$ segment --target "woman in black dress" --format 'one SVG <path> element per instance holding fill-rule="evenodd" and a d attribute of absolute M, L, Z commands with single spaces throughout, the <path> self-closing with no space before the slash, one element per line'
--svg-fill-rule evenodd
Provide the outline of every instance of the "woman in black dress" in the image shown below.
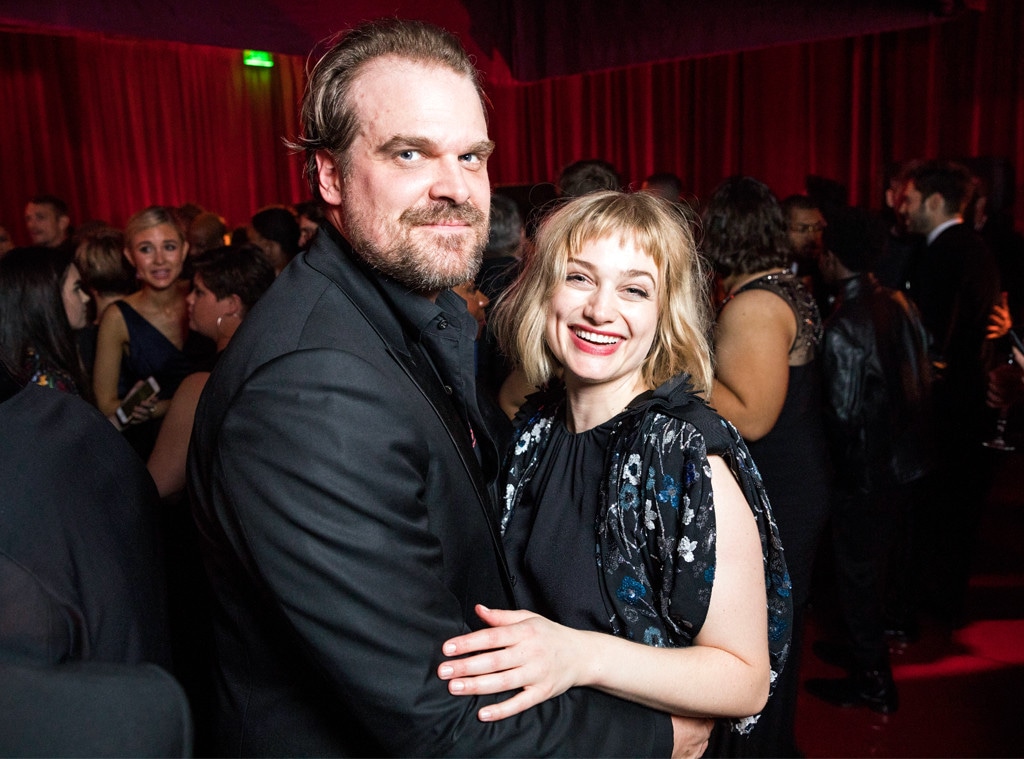
<path fill-rule="evenodd" d="M 526 611 L 477 609 L 490 628 L 447 641 L 447 655 L 477 654 L 443 663 L 438 672 L 455 694 L 491 693 L 522 688 L 514 697 L 480 711 L 481 720 L 503 719 L 573 686 L 587 685 L 682 716 L 732 718 L 738 732 L 750 730 L 786 657 L 790 630 L 789 584 L 778 538 L 758 472 L 737 433 L 700 398 L 712 382 L 704 283 L 688 224 L 671 205 L 651 195 L 601 192 L 571 201 L 549 216 L 538 232 L 536 250 L 494 316 L 499 340 L 529 381 L 546 389 L 529 399 L 516 418 L 514 445 L 505 466 L 503 532 L 517 594 Z"/>

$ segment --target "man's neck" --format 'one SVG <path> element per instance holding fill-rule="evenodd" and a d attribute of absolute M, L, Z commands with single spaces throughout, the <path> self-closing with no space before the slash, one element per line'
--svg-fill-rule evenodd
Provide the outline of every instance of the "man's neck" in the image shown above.
<path fill-rule="evenodd" d="M 954 225 L 963 223 L 963 220 L 961 216 L 957 215 L 946 219 L 937 224 L 928 234 L 926 240 L 926 244 L 929 245 L 945 230 Z"/>

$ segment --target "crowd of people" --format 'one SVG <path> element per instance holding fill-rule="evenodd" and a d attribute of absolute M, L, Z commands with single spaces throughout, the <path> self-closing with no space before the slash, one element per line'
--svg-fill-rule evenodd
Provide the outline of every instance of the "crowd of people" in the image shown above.
<path fill-rule="evenodd" d="M 836 591 L 839 625 L 812 653 L 849 670 L 845 679 L 808 681 L 810 693 L 837 706 L 898 710 L 887 645 L 894 636 L 912 642 L 920 615 L 961 625 L 972 543 L 982 511 L 992 407 L 1022 402 L 1021 369 L 1004 366 L 1019 299 L 1013 235 L 988 236 L 977 178 L 954 161 L 913 161 L 893 173 L 886 217 L 850 207 L 828 182 L 782 200 L 753 176 L 726 177 L 705 201 L 686 194 L 678 176 L 658 171 L 631 192 L 610 162 L 586 158 L 564 168 L 552 203 L 528 210 L 490 187 L 486 163 L 491 152 L 479 75 L 455 38 L 434 26 L 390 19 L 347 32 L 312 69 L 301 112 L 310 202 L 258 209 L 242 227 L 198 206 L 142 208 L 120 230 L 93 221 L 73 229 L 66 204 L 51 194 L 30 198 L 24 219 L 32 247 L 0 250 L 0 399 L 3 499 L 20 505 L 0 536 L 0 662 L 53 668 L 71 662 L 108 664 L 158 702 L 141 743 L 175 755 L 463 755 L 800 756 L 794 730 L 805 615 L 816 597 Z M 0 753 L 62 753 L 68 745 L 103 754 L 103 736 L 82 745 L 78 723 L 53 732 L 42 722 L 0 742 Z M 175 676 L 156 690 L 136 669 L 149 664 Z M 18 671 L 27 704 L 46 684 Z"/>

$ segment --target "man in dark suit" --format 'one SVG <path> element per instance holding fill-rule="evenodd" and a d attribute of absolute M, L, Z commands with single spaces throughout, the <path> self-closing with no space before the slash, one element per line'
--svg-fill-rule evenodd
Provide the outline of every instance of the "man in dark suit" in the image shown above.
<path fill-rule="evenodd" d="M 475 713 L 496 697 L 455 698 L 436 675 L 444 640 L 479 626 L 473 606 L 514 607 L 513 584 L 502 553 L 488 482 L 500 461 L 487 408 L 477 400 L 472 368 L 476 324 L 450 287 L 474 277 L 486 237 L 489 190 L 486 163 L 491 152 L 477 74 L 454 38 L 433 26 L 391 19 L 356 28 L 328 53 L 312 73 L 303 106 L 303 144 L 312 190 L 325 206 L 327 221 L 311 248 L 290 264 L 242 325 L 212 375 L 198 408 L 189 461 L 190 489 L 213 593 L 218 672 L 217 749 L 227 755 L 664 755 L 673 749 L 673 723 L 666 715 L 579 688 L 509 720 L 484 724 Z"/>
<path fill-rule="evenodd" d="M 992 430 L 993 418 L 985 409 L 989 346 L 986 340 L 987 321 L 999 299 L 999 277 L 995 259 L 981 238 L 963 220 L 962 214 L 969 197 L 972 179 L 966 168 L 953 162 L 927 161 L 910 169 L 899 211 L 906 220 L 908 231 L 925 236 L 925 246 L 911 265 L 907 292 L 917 305 L 930 339 L 929 350 L 936 376 L 933 394 L 937 452 L 937 465 L 927 518 L 922 521 L 922 548 L 932 551 L 922 576 L 933 584 L 931 604 L 945 621 L 957 627 L 963 620 L 963 602 L 970 571 L 971 555 L 987 485 L 981 442 Z"/>

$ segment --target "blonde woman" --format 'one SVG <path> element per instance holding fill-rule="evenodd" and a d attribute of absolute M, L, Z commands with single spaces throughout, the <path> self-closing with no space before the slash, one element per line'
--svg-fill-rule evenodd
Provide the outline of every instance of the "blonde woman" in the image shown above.
<path fill-rule="evenodd" d="M 189 246 L 173 214 L 169 208 L 153 206 L 133 215 L 126 226 L 124 255 L 134 268 L 140 289 L 106 307 L 100 319 L 93 376 L 93 386 L 97 405 L 104 414 L 111 415 L 134 386 L 152 375 L 160 387 L 160 394 L 137 407 L 132 418 L 134 424 L 160 419 L 166 412 L 170 399 L 185 376 L 202 366 L 214 352 L 211 341 L 189 331 L 187 301 L 189 282 L 179 279 Z M 151 448 L 156 429 L 149 427 L 152 433 L 139 443 L 143 449 Z"/>
<path fill-rule="evenodd" d="M 500 343 L 531 384 L 547 388 L 529 399 L 517 416 L 513 448 L 505 465 L 503 535 L 518 595 L 527 611 L 477 609 L 489 628 L 447 641 L 445 654 L 470 657 L 446 661 L 438 671 L 453 694 L 466 695 L 521 689 L 515 696 L 479 712 L 482 720 L 500 720 L 575 686 L 588 686 L 681 716 L 731 717 L 738 732 L 750 730 L 786 657 L 791 610 L 785 564 L 767 500 L 756 469 L 736 431 L 709 408 L 702 397 L 712 386 L 708 308 L 703 279 L 688 225 L 669 203 L 646 193 L 601 192 L 570 201 L 547 218 L 538 232 L 536 250 L 494 316 Z"/>

